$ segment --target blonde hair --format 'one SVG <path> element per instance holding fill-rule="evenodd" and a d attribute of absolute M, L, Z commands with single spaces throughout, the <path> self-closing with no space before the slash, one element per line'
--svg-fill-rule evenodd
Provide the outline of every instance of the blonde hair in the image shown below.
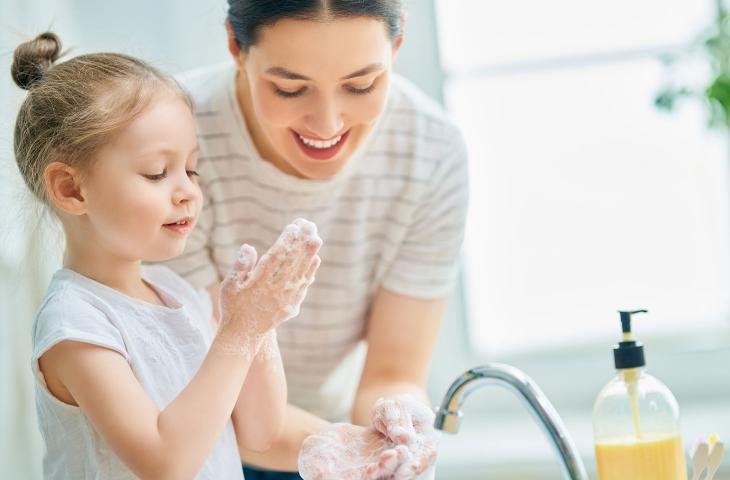
<path fill-rule="evenodd" d="M 192 108 L 190 98 L 174 79 L 145 62 L 130 56 L 114 53 L 101 53 L 81 55 L 61 63 L 54 64 L 62 54 L 60 40 L 54 33 L 46 32 L 29 41 L 21 44 L 15 50 L 11 73 L 16 84 L 29 92 L 18 113 L 14 134 L 14 151 L 17 164 L 25 183 L 34 195 L 46 205 L 50 205 L 44 182 L 44 171 L 49 164 L 56 161 L 68 164 L 83 174 L 92 165 L 96 152 L 117 131 L 132 120 L 146 108 L 161 87 L 178 95 Z"/>

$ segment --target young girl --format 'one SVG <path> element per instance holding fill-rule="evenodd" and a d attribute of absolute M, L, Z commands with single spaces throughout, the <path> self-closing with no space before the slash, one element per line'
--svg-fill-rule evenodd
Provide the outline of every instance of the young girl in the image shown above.
<path fill-rule="evenodd" d="M 196 135 L 189 99 L 173 80 L 140 60 L 117 54 L 85 54 L 54 66 L 62 46 L 54 34 L 46 33 L 16 48 L 12 72 L 15 82 L 29 93 L 20 110 L 15 130 L 15 154 L 22 176 L 33 193 L 53 210 L 63 224 L 66 240 L 63 268 L 54 275 L 33 327 L 34 350 L 32 368 L 37 379 L 36 405 L 45 446 L 44 469 L 46 479 L 78 479 L 82 478 L 223 479 L 242 478 L 239 449 L 265 450 L 279 433 L 286 399 L 286 386 L 274 331 L 279 324 L 296 315 L 320 262 L 317 253 L 321 245 L 314 224 L 301 219 L 287 226 L 273 247 L 257 262 L 255 249 L 245 244 L 220 288 L 220 318 L 211 320 L 211 306 L 188 284 L 166 267 L 140 265 L 144 261 L 162 261 L 180 254 L 203 206 L 196 170 Z"/>

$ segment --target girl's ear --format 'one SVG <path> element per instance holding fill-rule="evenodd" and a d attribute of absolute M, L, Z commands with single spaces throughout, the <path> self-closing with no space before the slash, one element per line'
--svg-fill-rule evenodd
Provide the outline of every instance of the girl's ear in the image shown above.
<path fill-rule="evenodd" d="M 244 54 L 239 47 L 236 40 L 230 20 L 226 20 L 225 25 L 227 33 L 227 42 L 229 51 L 231 54 L 239 69 L 239 71 L 243 71 Z"/>
<path fill-rule="evenodd" d="M 61 162 L 52 162 L 44 169 L 44 181 L 49 200 L 56 208 L 71 215 L 84 215 L 88 209 L 80 187 L 80 175 L 70 166 Z"/>

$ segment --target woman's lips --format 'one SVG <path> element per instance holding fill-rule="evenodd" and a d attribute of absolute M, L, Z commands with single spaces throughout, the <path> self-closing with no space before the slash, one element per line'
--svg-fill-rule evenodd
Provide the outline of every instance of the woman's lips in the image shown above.
<path fill-rule="evenodd" d="M 302 151 L 309 157 L 316 160 L 328 160 L 335 156 L 340 151 L 347 140 L 350 132 L 349 130 L 342 134 L 341 139 L 334 145 L 324 148 L 318 148 L 307 144 L 303 142 L 299 134 L 293 130 L 291 130 L 292 134 L 294 137 L 295 141 Z"/>

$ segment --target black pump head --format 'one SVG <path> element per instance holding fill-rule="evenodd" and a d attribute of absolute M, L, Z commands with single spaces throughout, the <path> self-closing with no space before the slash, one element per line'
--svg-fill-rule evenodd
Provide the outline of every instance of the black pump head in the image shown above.
<path fill-rule="evenodd" d="M 618 343 L 613 349 L 615 369 L 625 369 L 641 367 L 646 364 L 644 354 L 643 343 L 632 340 L 625 340 Z M 647 313 L 647 310 L 637 310 L 633 311 L 619 311 L 621 317 L 622 329 L 624 333 L 631 333 L 631 315 L 638 313 Z"/>
<path fill-rule="evenodd" d="M 625 311 L 619 311 L 622 325 L 622 331 L 625 333 L 631 333 L 631 315 L 639 313 L 648 313 L 648 310 L 643 310 Z"/>

